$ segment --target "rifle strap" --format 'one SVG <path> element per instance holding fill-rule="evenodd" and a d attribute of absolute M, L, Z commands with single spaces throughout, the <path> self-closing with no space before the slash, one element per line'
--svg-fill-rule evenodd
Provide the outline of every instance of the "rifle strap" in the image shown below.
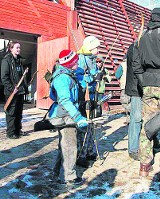
<path fill-rule="evenodd" d="M 89 66 L 88 65 L 85 55 L 84 54 L 84 58 L 85 64 L 87 69 L 85 70 L 85 74 L 87 70 L 88 71 L 88 74 L 91 75 Z"/>
<path fill-rule="evenodd" d="M 54 101 L 52 105 L 51 103 L 51 105 L 44 116 L 42 120 L 43 122 L 45 120 L 48 114 L 52 107 L 54 103 Z"/>

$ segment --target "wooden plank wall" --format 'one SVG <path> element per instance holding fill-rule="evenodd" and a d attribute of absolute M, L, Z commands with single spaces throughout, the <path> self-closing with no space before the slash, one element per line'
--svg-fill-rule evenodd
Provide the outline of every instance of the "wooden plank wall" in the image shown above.
<path fill-rule="evenodd" d="M 47 99 L 42 99 L 43 97 L 48 95 L 49 93 L 49 85 L 44 78 L 44 76 L 47 71 L 47 69 L 50 71 L 52 71 L 54 63 L 59 56 L 60 51 L 64 49 L 68 49 L 68 37 L 64 37 L 64 38 L 57 39 L 40 43 L 39 43 L 38 47 L 37 62 L 37 70 L 39 71 L 37 75 L 37 105 L 36 103 L 37 108 L 41 108 L 46 109 L 50 106 L 52 102 L 49 98 Z M 62 87 L 61 89 L 63 89 Z"/>
<path fill-rule="evenodd" d="M 69 8 L 63 5 L 57 4 L 56 3 L 45 0 L 11 0 L 3 1 L 5 0 L 0 0 L 0 28 L 13 30 L 42 35 L 46 40 L 49 40 L 57 38 L 66 36 L 67 34 L 67 13 Z"/>

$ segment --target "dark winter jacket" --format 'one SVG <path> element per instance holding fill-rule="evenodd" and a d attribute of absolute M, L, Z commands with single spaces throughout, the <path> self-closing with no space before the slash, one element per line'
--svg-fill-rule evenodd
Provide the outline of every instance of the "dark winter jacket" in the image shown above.
<path fill-rule="evenodd" d="M 18 56 L 16 61 L 11 53 L 9 53 L 2 59 L 1 66 L 1 77 L 2 83 L 4 86 L 4 94 L 7 96 L 9 96 L 13 91 L 15 87 L 18 83 L 23 74 L 24 70 L 21 61 L 22 61 L 21 56 Z M 25 94 L 25 93 L 27 89 L 27 84 L 25 79 L 20 86 L 18 91 L 17 94 Z M 17 64 L 20 68 L 20 73 L 17 72 L 16 66 Z"/>
<path fill-rule="evenodd" d="M 139 47 L 135 47 L 133 57 L 133 69 L 135 74 L 143 74 L 143 86 L 160 86 L 160 8 L 155 8 L 152 12 L 152 14 L 150 22 L 148 23 L 147 30 L 144 34 L 140 40 L 140 44 Z"/>
<path fill-rule="evenodd" d="M 133 50 L 134 44 L 131 44 L 128 50 L 127 55 L 127 71 L 126 78 L 125 93 L 129 96 L 139 96 L 137 97 L 141 96 L 140 97 L 142 96 L 141 89 L 139 89 L 138 82 L 138 80 L 136 76 L 133 72 L 132 64 L 133 56 Z"/>

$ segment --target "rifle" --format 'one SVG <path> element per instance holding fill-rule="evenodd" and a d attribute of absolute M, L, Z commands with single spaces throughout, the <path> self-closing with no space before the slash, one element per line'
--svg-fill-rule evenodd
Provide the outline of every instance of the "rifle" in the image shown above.
<path fill-rule="evenodd" d="M 31 85 L 35 77 L 35 76 L 39 71 L 38 70 L 34 72 L 32 77 L 29 83 L 28 82 L 28 87 Z"/>
<path fill-rule="evenodd" d="M 113 94 L 111 90 L 108 94 L 103 96 L 102 99 L 97 102 L 97 105 L 101 105 L 105 102 L 112 98 Z"/>
<path fill-rule="evenodd" d="M 141 37 L 142 37 L 144 26 L 144 17 L 142 12 L 141 14 L 141 25 L 138 37 L 138 45 L 139 47 Z"/>
<path fill-rule="evenodd" d="M 17 85 L 16 85 L 14 90 L 9 97 L 6 102 L 4 106 L 4 111 L 6 111 L 12 100 L 16 93 L 17 93 L 20 86 L 22 82 L 23 81 L 26 74 L 27 72 L 28 74 L 28 69 L 30 68 L 27 67 L 24 72 L 20 80 Z"/>
<path fill-rule="evenodd" d="M 108 52 L 106 57 L 104 61 L 104 63 L 107 61 L 108 57 L 114 46 L 118 38 L 119 34 L 118 34 L 115 39 L 111 47 Z"/>

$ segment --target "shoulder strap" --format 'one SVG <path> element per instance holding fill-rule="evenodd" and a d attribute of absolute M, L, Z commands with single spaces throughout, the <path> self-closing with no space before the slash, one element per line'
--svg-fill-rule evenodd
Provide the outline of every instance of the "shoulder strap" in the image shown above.
<path fill-rule="evenodd" d="M 51 105 L 44 116 L 42 120 L 43 121 L 46 119 L 47 115 L 51 109 L 54 103 L 54 101 L 52 105 L 51 103 Z"/>
<path fill-rule="evenodd" d="M 84 59 L 87 69 L 89 75 L 92 75 L 90 73 L 90 69 L 87 63 L 85 55 L 84 54 Z M 86 71 L 85 72 L 86 74 Z"/>

